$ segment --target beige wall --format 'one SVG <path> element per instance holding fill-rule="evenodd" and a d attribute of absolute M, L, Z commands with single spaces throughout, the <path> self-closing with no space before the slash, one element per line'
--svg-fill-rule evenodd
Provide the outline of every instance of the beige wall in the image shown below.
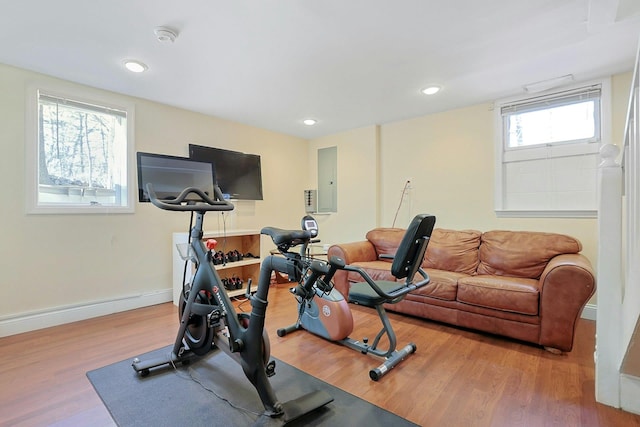
<path fill-rule="evenodd" d="M 573 235 L 582 241 L 585 253 L 595 265 L 596 253 L 596 219 L 497 218 L 494 209 L 494 170 L 495 166 L 493 112 L 489 104 L 483 104 L 383 126 L 382 132 L 383 168 L 383 224 L 390 224 L 397 205 L 397 194 L 408 171 L 413 172 L 412 215 L 422 212 L 435 214 L 437 218 L 437 227 L 444 228 L 462 229 L 469 228 L 484 231 L 495 229 L 524 230 L 558 232 Z M 407 166 L 401 169 L 394 166 L 402 163 Z M 407 223 L 410 217 L 406 216 L 402 219 Z"/>
<path fill-rule="evenodd" d="M 458 228 L 540 230 L 570 234 L 582 240 L 585 255 L 596 265 L 597 221 L 592 219 L 498 219 L 493 210 L 494 139 L 493 114 L 490 104 L 483 104 L 399 122 L 356 129 L 306 142 L 301 139 L 206 116 L 151 102 L 122 96 L 136 106 L 136 150 L 186 156 L 188 142 L 254 153 L 262 156 L 264 201 L 238 203 L 236 211 L 227 221 L 227 228 L 257 229 L 270 225 L 286 228 L 298 228 L 303 211 L 303 189 L 317 187 L 317 149 L 332 146 L 338 147 L 338 213 L 319 216 L 321 239 L 326 243 L 362 240 L 367 230 L 377 226 L 392 226 L 397 211 L 396 226 L 405 227 L 413 215 L 422 212 L 436 214 L 438 227 Z M 186 230 L 188 220 L 184 214 L 164 212 L 148 204 L 135 203 L 135 214 L 89 215 L 25 215 L 25 106 L 26 86 L 35 81 L 60 82 L 55 79 L 0 64 L 0 140 L 2 144 L 0 167 L 3 201 L 0 205 L 0 320 L 28 313 L 115 299 L 171 288 L 171 232 Z M 619 143 L 623 133 L 631 72 L 613 77 L 613 141 Z M 206 229 L 216 231 L 221 227 L 221 216 L 209 214 Z M 406 178 L 412 179 L 412 188 L 405 197 L 402 208 L 398 208 Z M 263 238 L 263 255 L 271 248 L 268 238 Z"/>
<path fill-rule="evenodd" d="M 632 72 L 625 73 L 613 76 L 612 81 L 612 138 L 611 142 L 621 147 L 623 143 L 624 134 L 629 104 L 631 85 L 633 74 Z"/>
<path fill-rule="evenodd" d="M 340 158 L 341 148 L 356 144 L 362 150 L 357 161 L 370 161 L 372 170 L 375 164 L 369 152 L 377 152 L 380 192 L 372 198 L 378 200 L 378 206 L 367 209 L 380 211 L 377 225 L 386 227 L 393 226 L 405 227 L 413 216 L 422 212 L 437 215 L 437 227 L 458 229 L 471 228 L 483 231 L 494 229 L 529 230 L 564 233 L 577 237 L 583 244 L 583 252 L 595 266 L 597 262 L 597 219 L 521 218 L 497 218 L 494 211 L 495 128 L 492 104 L 487 103 L 417 118 L 381 125 L 378 133 L 358 134 L 357 142 L 352 131 L 314 141 L 311 145 L 330 142 L 338 146 Z M 631 77 L 631 72 L 612 77 L 612 142 L 619 144 L 623 135 Z M 339 213 L 360 211 L 363 202 L 339 184 Z M 356 239 L 341 239 L 336 236 L 337 241 L 360 240 L 371 227 L 369 222 L 358 221 L 352 216 L 349 224 L 342 223 L 335 229 L 349 229 L 347 234 Z M 377 178 L 364 174 L 366 182 L 357 179 L 365 168 L 359 164 L 354 170 L 353 179 L 360 183 L 371 182 Z M 402 207 L 398 209 L 404 185 L 409 177 L 411 181 L 411 188 L 405 196 Z M 353 166 L 349 160 L 347 167 Z"/>
<path fill-rule="evenodd" d="M 378 222 L 379 189 L 378 182 L 379 173 L 378 168 L 379 159 L 377 146 L 378 136 L 378 127 L 372 126 L 353 130 L 330 136 L 309 141 L 309 171 L 308 180 L 312 188 L 317 188 L 317 149 L 337 146 L 337 180 L 338 189 L 337 212 L 329 214 L 313 214 L 319 224 L 319 237 L 324 244 L 360 240 L 364 238 L 363 230 L 374 228 Z"/>
<path fill-rule="evenodd" d="M 135 214 L 75 215 L 26 215 L 25 209 L 25 99 L 27 86 L 33 82 L 60 84 L 59 80 L 0 64 L 0 138 L 2 150 L 0 172 L 3 200 L 0 204 L 0 320 L 17 315 L 127 297 L 171 288 L 171 258 L 172 232 L 188 230 L 188 214 L 161 211 L 150 204 L 135 203 Z M 303 189 L 308 187 L 306 165 L 308 144 L 301 139 L 234 123 L 143 100 L 123 97 L 135 104 L 135 150 L 188 156 L 188 142 L 248 152 L 261 155 L 264 193 L 264 201 L 238 203 L 236 211 L 227 221 L 228 227 L 258 229 L 268 225 L 297 228 L 304 209 L 302 197 Z M 221 223 L 219 214 L 208 214 L 205 220 L 207 230 L 216 231 Z M 263 249 L 268 254 L 268 241 L 263 240 Z"/>

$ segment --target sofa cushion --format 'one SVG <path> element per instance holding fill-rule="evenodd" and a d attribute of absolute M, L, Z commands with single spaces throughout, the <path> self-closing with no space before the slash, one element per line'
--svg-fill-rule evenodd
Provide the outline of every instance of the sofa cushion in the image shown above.
<path fill-rule="evenodd" d="M 550 259 L 561 254 L 571 254 L 580 252 L 582 248 L 581 244 L 577 239 L 564 235 L 552 233 L 515 231 L 490 231 L 482 234 L 479 255 L 480 262 L 477 269 L 477 274 L 507 276 L 535 279 L 539 278 Z"/>
<path fill-rule="evenodd" d="M 538 315 L 539 295 L 538 281 L 533 279 L 518 279 L 496 276 L 478 275 L 459 279 L 458 281 L 457 300 L 462 303 L 484 307 L 499 310 L 530 315 Z"/>
<path fill-rule="evenodd" d="M 472 230 L 462 230 L 462 231 L 443 229 L 435 229 L 432 234 L 426 252 L 423 267 L 468 274 L 475 274 L 479 262 L 478 255 L 478 249 L 480 245 L 482 232 Z"/>
<path fill-rule="evenodd" d="M 371 242 L 374 246 L 378 256 L 383 255 L 381 254 L 395 255 L 398 247 L 406 231 L 406 230 L 398 228 L 377 228 L 369 231 L 366 235 L 366 239 Z M 383 262 L 391 263 L 393 259 L 387 259 Z"/>

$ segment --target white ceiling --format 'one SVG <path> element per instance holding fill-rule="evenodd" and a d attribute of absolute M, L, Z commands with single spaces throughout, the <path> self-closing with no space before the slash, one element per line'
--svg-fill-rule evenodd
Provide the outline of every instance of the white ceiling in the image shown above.
<path fill-rule="evenodd" d="M 368 125 L 381 124 L 523 93 L 522 85 L 569 74 L 581 81 L 632 69 L 640 33 L 640 0 L 152 0 L 118 0 L 100 1 L 78 0 L 0 0 L 0 62 L 85 84 L 304 138 L 312 138 Z M 174 44 L 159 43 L 153 31 L 158 25 L 177 29 L 179 35 Z M 124 58 L 136 58 L 150 66 L 147 72 L 136 76 L 122 67 Z M 442 92 L 428 98 L 418 91 L 432 82 L 443 86 Z M 312 128 L 300 122 L 309 116 L 319 120 Z"/>

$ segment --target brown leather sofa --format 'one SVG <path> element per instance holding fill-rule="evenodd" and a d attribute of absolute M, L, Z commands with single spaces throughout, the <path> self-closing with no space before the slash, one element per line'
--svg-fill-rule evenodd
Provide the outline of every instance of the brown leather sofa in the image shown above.
<path fill-rule="evenodd" d="M 390 310 L 454 325 L 483 331 L 537 344 L 553 352 L 571 352 L 576 324 L 583 308 L 596 289 L 594 272 L 588 259 L 579 253 L 583 247 L 577 239 L 564 235 L 538 232 L 454 230 L 434 229 L 422 266 L 432 279 L 429 284 L 410 293 L 399 303 L 384 305 Z M 396 228 L 378 228 L 367 232 L 366 241 L 332 245 L 328 251 L 328 256 L 338 256 L 348 264 L 362 267 L 375 280 L 393 280 L 390 271 L 391 260 L 379 257 L 383 254 L 394 254 L 405 230 Z M 347 296 L 350 283 L 363 281 L 356 272 L 338 271 L 334 277 L 335 287 Z"/>

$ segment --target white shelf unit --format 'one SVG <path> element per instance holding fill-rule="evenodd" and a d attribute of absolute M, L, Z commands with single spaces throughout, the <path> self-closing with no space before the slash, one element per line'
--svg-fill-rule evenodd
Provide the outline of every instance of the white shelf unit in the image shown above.
<path fill-rule="evenodd" d="M 219 242 L 215 250 L 227 253 L 236 249 L 244 255 L 250 253 L 256 256 L 260 256 L 260 233 L 256 230 L 235 230 L 224 232 L 204 232 L 203 241 L 212 238 Z M 231 297 L 244 295 L 248 279 L 252 279 L 253 284 L 256 288 L 259 274 L 261 259 L 257 258 L 245 258 L 239 261 L 229 262 L 225 264 L 214 265 L 221 279 L 228 278 L 235 276 L 242 279 L 243 285 L 242 289 L 227 290 L 227 294 Z M 173 303 L 178 306 L 183 284 L 183 275 L 185 262 L 178 251 L 177 245 L 189 243 L 189 233 L 183 232 L 175 232 L 173 236 L 172 254 L 173 264 Z M 187 281 L 191 276 L 191 270 L 187 274 Z"/>

